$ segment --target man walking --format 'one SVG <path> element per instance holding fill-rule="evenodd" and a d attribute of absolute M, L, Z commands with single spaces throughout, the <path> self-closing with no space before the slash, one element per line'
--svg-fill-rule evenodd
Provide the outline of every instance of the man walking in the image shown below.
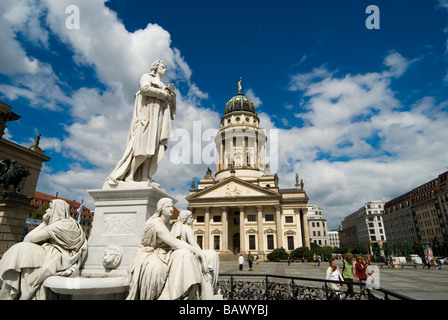
<path fill-rule="evenodd" d="M 244 258 L 242 254 L 241 253 L 238 259 L 239 269 L 239 271 L 243 271 Z"/>
<path fill-rule="evenodd" d="M 252 271 L 252 267 L 254 259 L 254 257 L 250 252 L 249 250 L 247 258 L 249 266 L 249 271 Z"/>

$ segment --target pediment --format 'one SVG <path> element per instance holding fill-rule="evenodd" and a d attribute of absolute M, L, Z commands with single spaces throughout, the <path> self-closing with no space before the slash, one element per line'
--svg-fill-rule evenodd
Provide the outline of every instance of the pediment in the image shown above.
<path fill-rule="evenodd" d="M 200 191 L 186 198 L 188 199 L 211 198 L 226 198 L 249 197 L 278 197 L 280 196 L 277 192 L 269 190 L 265 188 L 258 186 L 235 177 L 230 177 L 219 182 L 214 185 Z"/>

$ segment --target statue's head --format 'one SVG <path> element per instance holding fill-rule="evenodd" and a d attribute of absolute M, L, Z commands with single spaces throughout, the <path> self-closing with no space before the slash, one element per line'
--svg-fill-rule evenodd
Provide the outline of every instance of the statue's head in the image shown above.
<path fill-rule="evenodd" d="M 192 218 L 192 212 L 188 210 L 181 210 L 180 212 L 177 220 L 183 223 L 184 224 L 188 224 L 190 218 Z"/>
<path fill-rule="evenodd" d="M 161 216 L 165 210 L 171 211 L 171 215 L 172 214 L 173 206 L 173 200 L 169 198 L 163 198 L 159 200 L 157 204 L 157 208 L 156 215 Z"/>
<path fill-rule="evenodd" d="M 68 204 L 68 203 L 61 199 L 55 199 L 50 202 L 50 206 L 46 211 L 43 218 L 49 224 L 50 224 L 59 220 L 64 219 L 69 217 L 69 212 L 70 208 Z"/>
<path fill-rule="evenodd" d="M 159 67 L 163 67 L 164 70 L 162 76 L 164 75 L 166 70 L 166 66 L 164 62 L 161 60 L 157 60 L 152 63 L 150 71 L 150 75 L 154 76 L 157 75 L 157 74 Z"/>

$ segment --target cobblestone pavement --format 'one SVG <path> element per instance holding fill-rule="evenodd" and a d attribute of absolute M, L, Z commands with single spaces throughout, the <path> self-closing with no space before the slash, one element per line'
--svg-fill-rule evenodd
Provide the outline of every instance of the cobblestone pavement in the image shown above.
<path fill-rule="evenodd" d="M 380 287 L 418 300 L 448 300 L 448 266 L 444 265 L 441 270 L 427 269 L 407 267 L 396 269 L 389 269 L 386 267 L 379 268 L 379 283 Z M 258 264 L 254 263 L 251 273 L 262 274 L 268 274 L 292 276 L 325 279 L 326 271 L 329 264 L 325 262 L 318 266 L 314 263 L 293 263 L 289 266 L 284 262 L 261 262 Z M 230 273 L 234 274 L 243 273 L 249 273 L 247 264 L 245 264 L 242 272 L 238 270 L 238 266 L 236 262 L 221 262 L 220 269 L 220 273 Z"/>

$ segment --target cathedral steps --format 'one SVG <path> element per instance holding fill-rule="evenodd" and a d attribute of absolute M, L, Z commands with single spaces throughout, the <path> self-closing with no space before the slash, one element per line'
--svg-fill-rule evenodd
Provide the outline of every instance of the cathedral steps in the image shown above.
<path fill-rule="evenodd" d="M 229 252 L 220 252 L 219 254 L 220 262 L 237 262 L 238 260 L 239 254 L 234 254 L 233 252 L 227 251 Z"/>

